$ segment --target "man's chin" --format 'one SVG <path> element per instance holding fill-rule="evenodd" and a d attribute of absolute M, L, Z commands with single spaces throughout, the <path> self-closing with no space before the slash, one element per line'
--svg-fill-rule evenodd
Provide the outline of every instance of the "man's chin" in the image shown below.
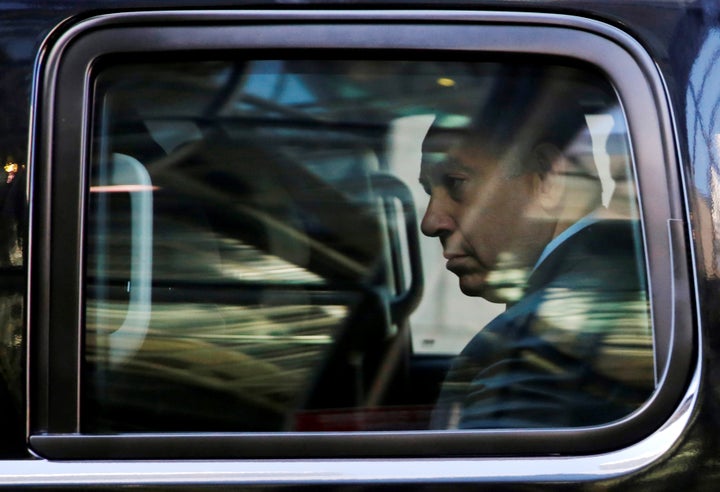
<path fill-rule="evenodd" d="M 479 276 L 467 275 L 459 276 L 459 286 L 462 293 L 468 296 L 481 297 L 491 302 L 505 302 L 498 299 L 498 294 L 495 289 L 489 286 L 484 278 L 476 278 Z"/>
<path fill-rule="evenodd" d="M 488 281 L 484 278 L 480 279 L 473 276 L 459 276 L 459 286 L 462 293 L 468 296 L 481 297 L 490 302 L 504 304 L 517 302 L 522 297 L 523 289 L 517 285 L 499 284 L 494 284 Z"/>

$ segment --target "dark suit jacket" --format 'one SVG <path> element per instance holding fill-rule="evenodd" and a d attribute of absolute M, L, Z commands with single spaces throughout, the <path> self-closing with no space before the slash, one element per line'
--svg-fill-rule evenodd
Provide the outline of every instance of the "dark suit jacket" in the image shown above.
<path fill-rule="evenodd" d="M 454 362 L 443 385 L 432 423 L 434 428 L 467 428 L 573 427 L 606 423 L 627 415 L 649 397 L 654 385 L 652 338 L 645 275 L 637 224 L 631 221 L 599 221 L 585 227 L 560 244 L 531 274 L 523 297 L 489 324 L 473 338 Z"/>

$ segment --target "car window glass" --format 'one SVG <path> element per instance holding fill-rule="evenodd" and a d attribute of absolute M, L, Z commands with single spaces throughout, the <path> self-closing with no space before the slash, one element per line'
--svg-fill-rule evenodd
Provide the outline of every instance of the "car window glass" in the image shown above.
<path fill-rule="evenodd" d="M 333 60 L 200 60 L 105 64 L 94 75 L 88 226 L 82 429 L 86 432 L 383 430 L 578 426 L 601 424 L 627 415 L 647 399 L 654 387 L 653 350 L 641 225 L 625 118 L 613 86 L 592 68 L 554 59 L 409 61 Z"/>

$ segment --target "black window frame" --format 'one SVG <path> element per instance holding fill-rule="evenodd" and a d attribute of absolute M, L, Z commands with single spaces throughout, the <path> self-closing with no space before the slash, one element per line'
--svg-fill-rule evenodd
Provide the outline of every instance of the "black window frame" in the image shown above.
<path fill-rule="evenodd" d="M 671 119 L 661 78 L 650 57 L 632 38 L 609 26 L 581 18 L 551 14 L 369 11 L 186 11 L 111 14 L 87 19 L 52 35 L 38 61 L 32 157 L 29 316 L 29 443 L 35 453 L 53 459 L 190 458 L 404 457 L 583 454 L 619 449 L 645 438 L 665 423 L 683 396 L 697 357 L 687 231 Z M 451 52 L 470 55 L 507 53 L 549 55 L 574 59 L 599 68 L 615 86 L 628 123 L 641 209 L 659 380 L 658 389 L 640 409 L 620 421 L 589 428 L 521 430 L 306 433 L 229 433 L 85 435 L 80 432 L 80 390 L 84 308 L 84 225 L 88 183 L 91 75 L 96 63 L 111 55 L 128 57 L 235 50 L 270 58 L 276 51 L 306 57 L 328 50 L 360 50 L 380 57 L 405 53 L 415 58 Z"/>

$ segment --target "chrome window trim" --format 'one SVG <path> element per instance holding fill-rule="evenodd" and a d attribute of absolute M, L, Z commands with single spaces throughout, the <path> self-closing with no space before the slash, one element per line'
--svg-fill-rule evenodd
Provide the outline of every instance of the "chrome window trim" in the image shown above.
<path fill-rule="evenodd" d="M 698 365 L 687 392 L 674 414 L 662 427 L 644 440 L 621 450 L 596 455 L 565 457 L 550 457 L 394 459 L 337 459 L 174 461 L 71 461 L 67 462 L 47 461 L 0 461 L 0 485 L 38 485 L 121 484 L 152 485 L 173 484 L 198 485 L 210 482 L 220 485 L 255 485 L 270 484 L 279 485 L 326 484 L 403 483 L 440 481 L 449 482 L 457 481 L 486 482 L 506 481 L 559 482 L 587 482 L 627 475 L 641 470 L 659 459 L 674 446 L 691 420 L 698 397 L 701 370 Z"/>

